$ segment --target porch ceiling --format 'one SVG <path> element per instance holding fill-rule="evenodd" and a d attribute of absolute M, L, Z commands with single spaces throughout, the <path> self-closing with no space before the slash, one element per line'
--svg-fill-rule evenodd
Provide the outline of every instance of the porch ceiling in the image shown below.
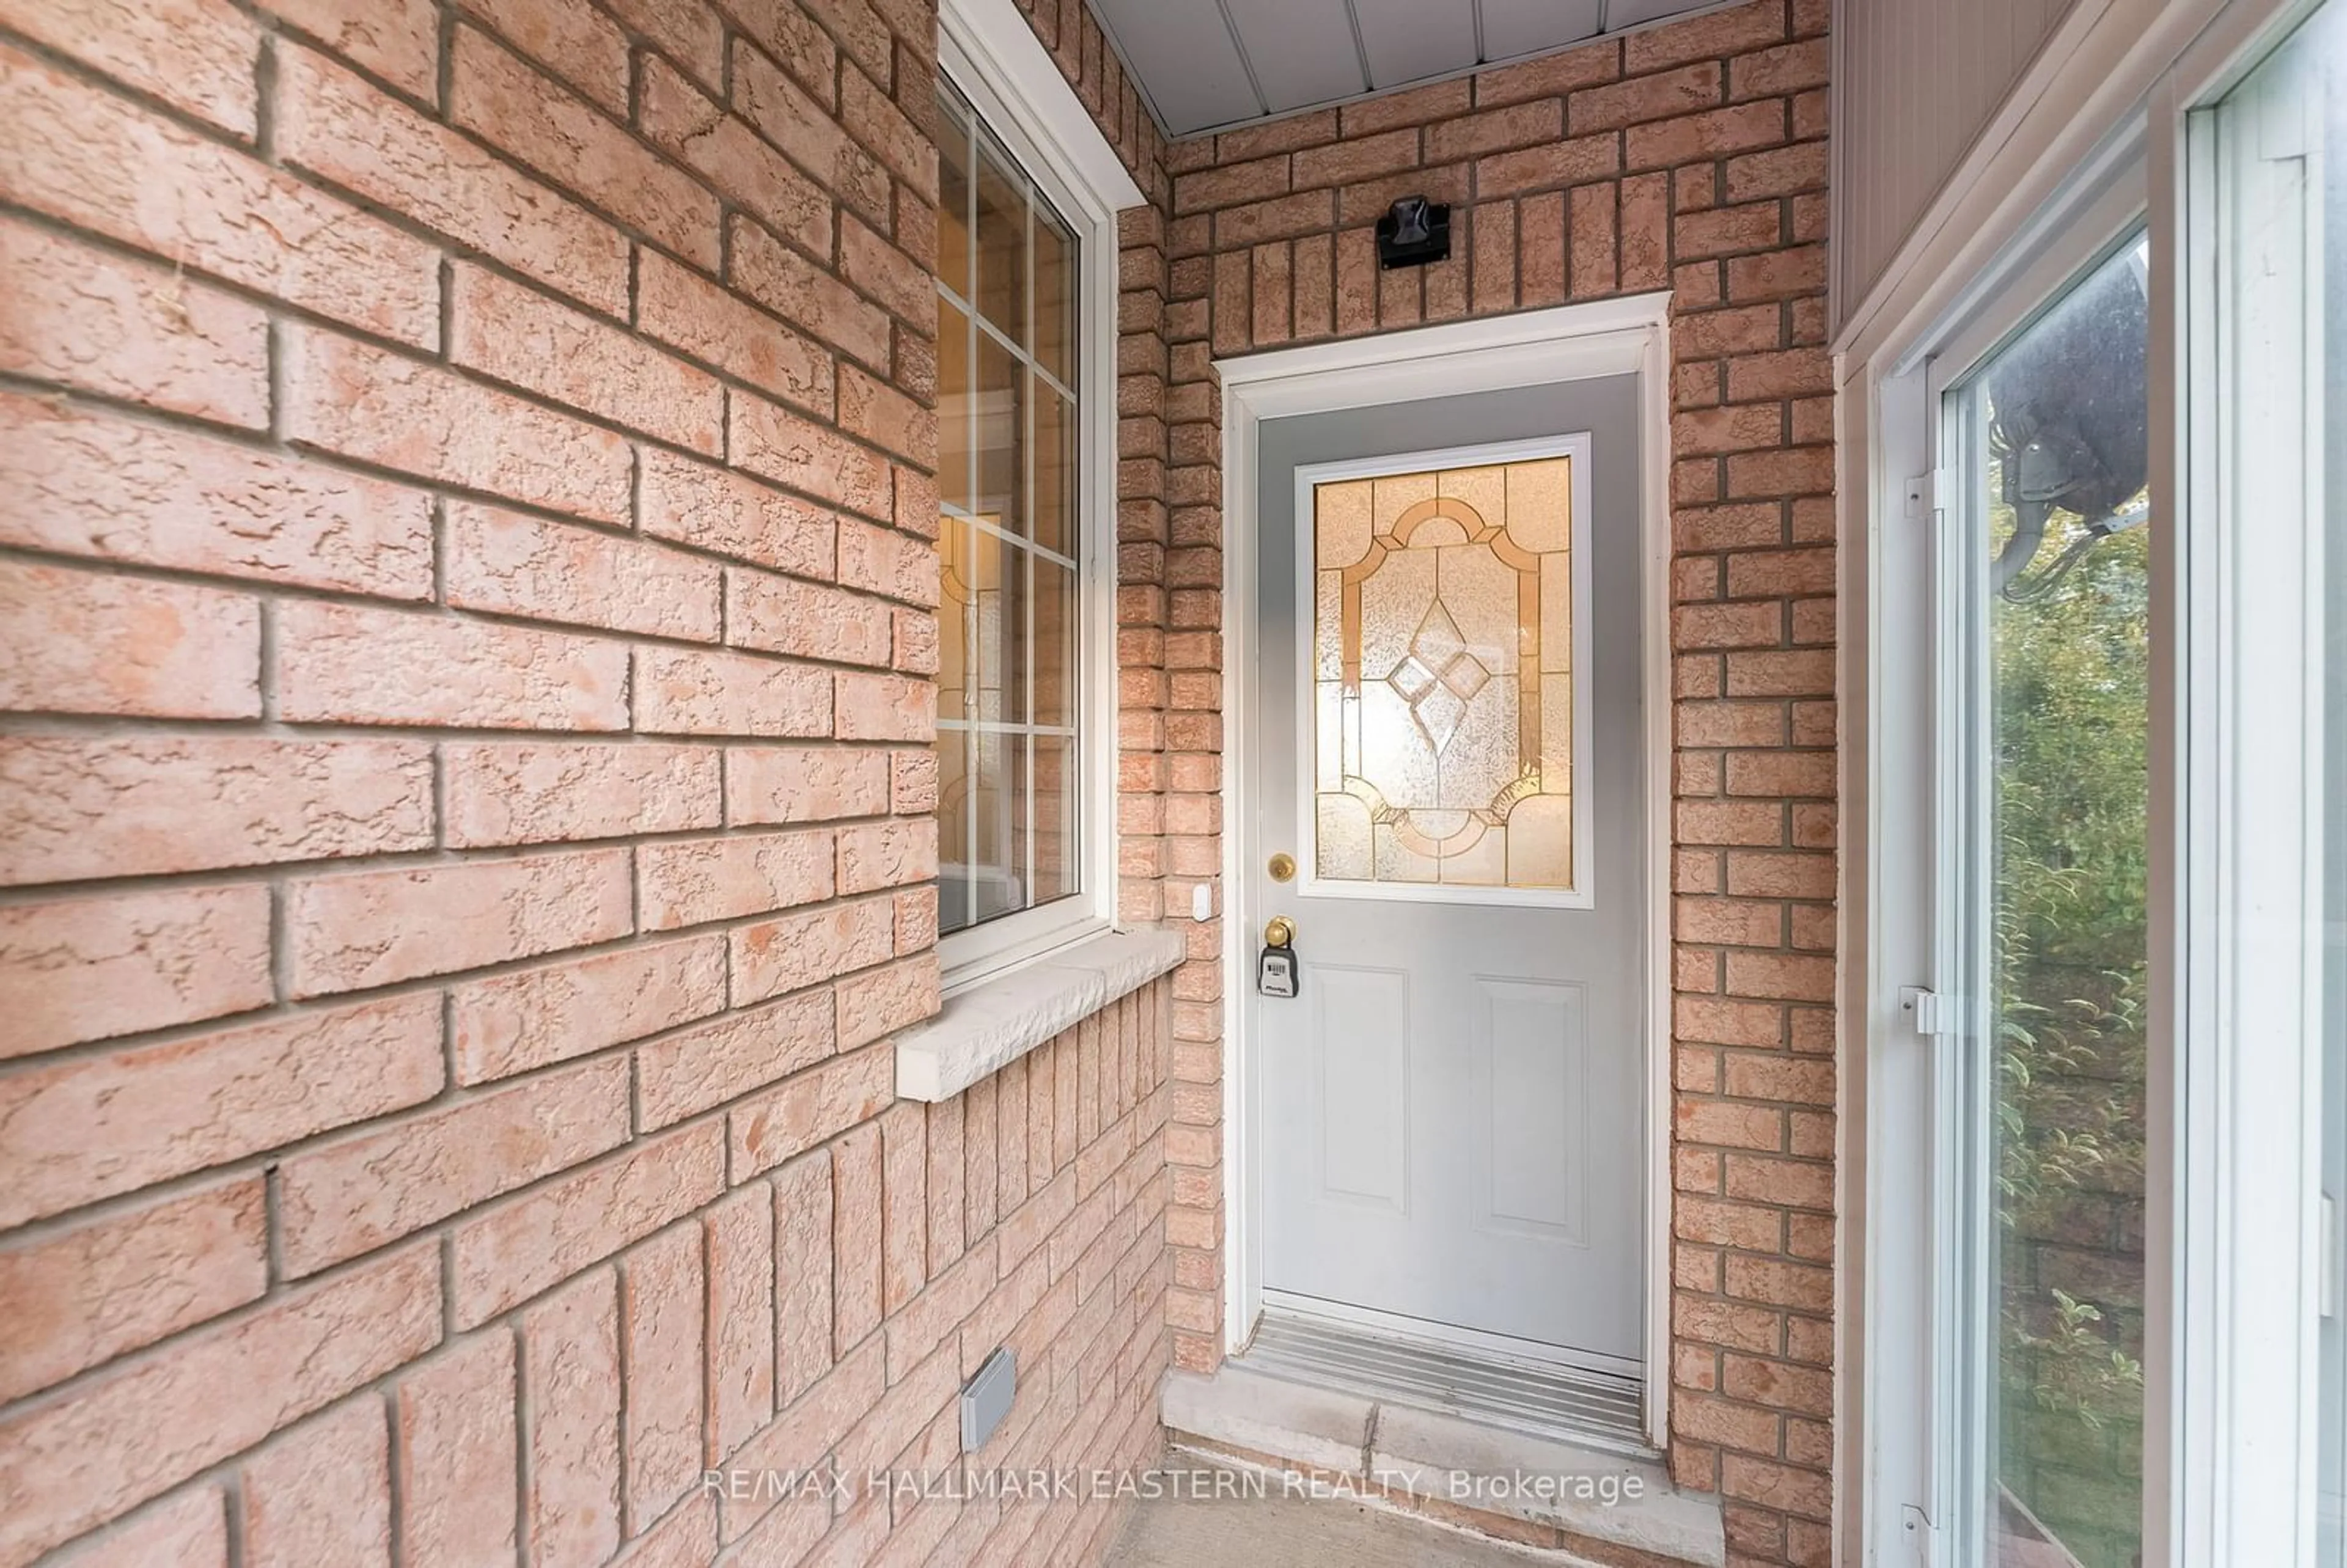
<path fill-rule="evenodd" d="M 1721 0 L 1088 0 L 1164 129 L 1176 138 L 1229 128 L 1552 51 L 1599 36 L 1717 6 Z"/>

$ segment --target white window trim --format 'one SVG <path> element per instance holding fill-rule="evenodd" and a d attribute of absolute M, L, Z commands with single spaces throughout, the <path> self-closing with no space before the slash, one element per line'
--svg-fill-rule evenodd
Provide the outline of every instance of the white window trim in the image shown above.
<path fill-rule="evenodd" d="M 1115 674 L 1116 375 L 1118 325 L 1118 211 L 1143 202 L 1143 193 L 1011 0 L 945 0 L 940 15 L 940 70 L 1032 178 L 1045 199 L 1075 231 L 1080 252 L 1079 334 L 1080 595 L 1079 616 L 1080 895 L 942 937 L 938 947 L 948 999 L 1109 930 L 1117 910 L 1115 835 L 1117 733 Z"/>
<path fill-rule="evenodd" d="M 2209 466 L 2187 461 L 2201 435 L 2185 369 L 2214 389 L 2209 323 L 2187 320 L 2188 299 L 2213 298 L 2210 215 L 2188 210 L 2186 184 L 2212 171 L 2187 121 L 2247 72 L 2319 0 L 2113 0 L 2076 7 L 1872 295 L 1858 304 L 1835 347 L 1841 359 L 1846 812 L 1863 825 L 1844 851 L 1843 1039 L 1864 1044 L 1845 1057 L 1844 1183 L 1853 1197 L 1841 1244 L 1839 1364 L 1860 1369 L 1843 1384 L 1837 1486 L 1841 1552 L 1853 1563 L 1956 1568 L 1941 1482 L 1951 1465 L 1949 1416 L 1965 1392 L 1938 1380 L 1946 1306 L 1936 1287 L 1953 1269 L 1933 1153 L 1914 1130 L 1932 1124 L 1937 1065 L 1900 1006 L 1901 989 L 1942 979 L 1932 902 L 1947 877 L 1934 859 L 1934 668 L 1929 641 L 1937 391 L 2007 331 L 2085 262 L 2109 236 L 2109 186 L 2115 158 L 2141 148 L 2151 245 L 2151 413 L 2155 513 L 2213 528 L 2242 498 L 2218 497 Z M 2189 558 L 2186 528 L 2169 527 L 2153 538 L 2151 988 L 2144 1562 L 2193 1568 L 2311 1564 L 2318 1386 L 2311 1339 L 2272 1310 L 2306 1278 L 2317 1242 L 2305 1205 L 2321 1138 L 2293 1118 L 2275 1158 L 2271 1106 L 2312 1102 L 2242 1047 L 2241 990 L 2302 958 L 2257 963 L 2224 936 L 2240 911 L 2221 906 L 2218 868 L 2239 863 L 2212 802 L 2219 759 L 2234 774 L 2243 715 L 2220 675 L 2188 668 L 2187 640 L 2212 640 L 2213 587 L 2240 561 Z"/>
<path fill-rule="evenodd" d="M 2165 108 L 2178 128 L 2171 343 L 2193 375 L 2174 377 L 2175 485 L 2196 525 L 2178 545 L 2177 660 L 2168 682 L 2182 713 L 2177 748 L 2176 1026 L 2190 1046 L 2178 1059 L 2178 1132 L 2193 1157 L 2178 1161 L 2173 1257 L 2181 1284 L 2173 1325 L 2174 1557 L 2183 1563 L 2314 1564 L 2318 1547 L 2322 1145 L 2323 865 L 2323 798 L 2324 394 L 2319 324 L 2305 316 L 2321 276 L 2321 186 L 2305 190 L 2306 159 L 2274 162 L 2240 146 L 2251 101 L 2217 108 L 2287 28 L 2220 29 L 2184 59 Z M 2265 154 L 2309 129 L 2270 111 L 2258 128 Z"/>

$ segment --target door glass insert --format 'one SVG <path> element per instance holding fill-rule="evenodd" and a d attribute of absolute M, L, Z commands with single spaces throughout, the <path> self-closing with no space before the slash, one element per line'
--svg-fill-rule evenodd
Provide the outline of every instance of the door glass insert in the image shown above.
<path fill-rule="evenodd" d="M 1947 430 L 1960 491 L 1952 509 L 1942 655 L 1964 671 L 1955 743 L 1970 763 L 1951 792 L 1967 892 L 1956 926 L 1963 994 L 1980 999 L 1961 1051 L 1956 1181 L 1968 1243 L 1959 1357 L 1973 1396 L 1965 1488 L 1983 1563 L 2133 1568 L 2141 1550 L 2146 1190 L 2149 569 L 2146 257 L 2137 242 L 2097 268 L 1950 395 Z"/>
<path fill-rule="evenodd" d="M 1574 582 L 1572 456 L 1317 482 L 1312 492 L 1314 760 L 1317 871 L 1320 880 L 1485 888 L 1572 889 L 1574 886 Z"/>

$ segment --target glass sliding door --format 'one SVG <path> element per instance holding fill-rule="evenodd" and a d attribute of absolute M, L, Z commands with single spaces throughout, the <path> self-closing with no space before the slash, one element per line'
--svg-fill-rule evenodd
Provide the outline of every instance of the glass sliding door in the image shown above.
<path fill-rule="evenodd" d="M 1943 1352 L 1955 1419 L 1951 1462 L 1952 1562 L 2010 1568 L 2134 1568 L 2141 1548 L 2146 1276 L 2147 833 L 2150 644 L 2147 248 L 2138 237 L 2089 270 L 1942 397 L 1940 589 L 1942 864 L 1948 869 L 1938 966 L 1953 996 L 1956 1031 L 1941 1040 L 1942 1185 L 1951 1243 Z"/>

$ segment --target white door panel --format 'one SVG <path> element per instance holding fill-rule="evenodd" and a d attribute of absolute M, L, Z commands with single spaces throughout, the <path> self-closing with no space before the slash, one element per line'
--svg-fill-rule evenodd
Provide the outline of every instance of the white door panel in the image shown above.
<path fill-rule="evenodd" d="M 1267 422 L 1260 429 L 1254 756 L 1245 832 L 1252 925 L 1281 913 L 1296 921 L 1301 995 L 1250 999 L 1263 1093 L 1263 1285 L 1273 1292 L 1535 1344 L 1594 1367 L 1635 1368 L 1644 1328 L 1645 802 L 1641 690 L 1639 430 L 1636 377 L 1617 377 Z M 1274 851 L 1294 856 L 1303 878 L 1278 884 L 1266 870 Z M 1337 491 L 1368 468 L 1391 493 Z"/>

